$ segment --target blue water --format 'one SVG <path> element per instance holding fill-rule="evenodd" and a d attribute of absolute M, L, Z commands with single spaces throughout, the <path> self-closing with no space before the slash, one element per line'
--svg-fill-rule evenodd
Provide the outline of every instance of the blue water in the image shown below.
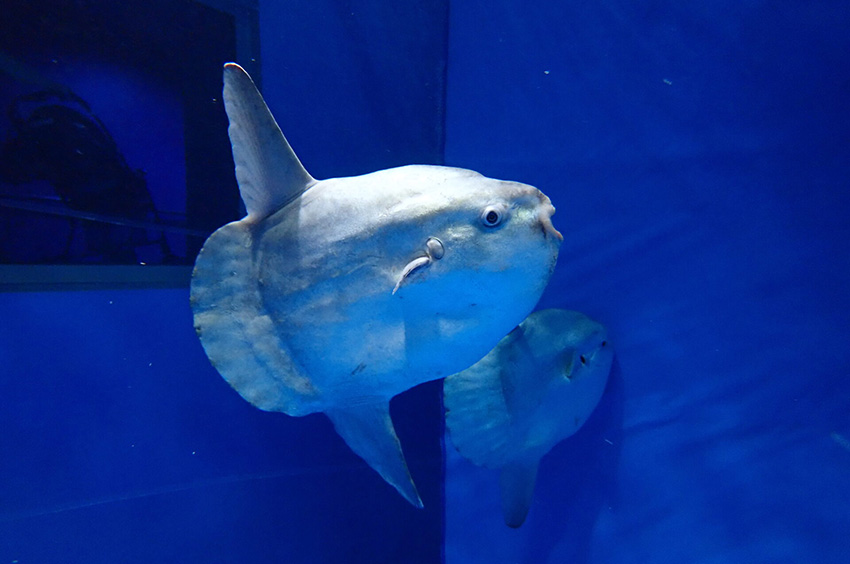
<path fill-rule="evenodd" d="M 443 163 L 534 184 L 548 194 L 558 209 L 553 221 L 566 237 L 556 271 L 539 306 L 577 309 L 605 324 L 617 353 L 607 393 L 587 426 L 544 458 L 528 521 L 516 532 L 501 523 L 497 474 L 461 460 L 442 433 L 439 383 L 426 384 L 394 400 L 393 414 L 426 510 L 415 510 L 349 451 L 322 415 L 295 418 L 261 412 L 240 399 L 210 367 L 193 331 L 186 288 L 0 293 L 0 562 L 71 562 L 627 563 L 846 562 L 850 560 L 850 217 L 849 12 L 843 2 L 713 2 L 706 5 L 612 0 L 590 3 L 495 1 L 400 3 L 261 0 L 258 5 L 263 92 L 304 165 L 317 177 L 356 174 L 409 162 Z"/>

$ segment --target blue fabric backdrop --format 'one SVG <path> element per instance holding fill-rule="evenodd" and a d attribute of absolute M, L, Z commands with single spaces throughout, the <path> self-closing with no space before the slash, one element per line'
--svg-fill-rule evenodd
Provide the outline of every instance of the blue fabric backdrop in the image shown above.
<path fill-rule="evenodd" d="M 520 179 L 543 188 L 558 209 L 553 221 L 566 235 L 557 270 L 540 306 L 578 309 L 606 324 L 618 358 L 602 406 L 584 429 L 545 458 L 528 522 L 516 532 L 501 523 L 497 474 L 465 463 L 447 444 L 446 563 L 599 563 L 850 562 L 850 297 L 850 116 L 846 104 L 850 79 L 850 12 L 844 2 L 630 2 L 618 0 L 585 3 L 498 1 L 452 2 L 448 75 L 446 161 L 498 177 Z"/>

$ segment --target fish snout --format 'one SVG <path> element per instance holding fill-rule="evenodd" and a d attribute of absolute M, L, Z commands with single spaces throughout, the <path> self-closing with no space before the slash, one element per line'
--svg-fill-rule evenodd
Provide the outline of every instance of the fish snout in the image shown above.
<path fill-rule="evenodd" d="M 563 240 L 563 236 L 554 226 L 551 219 L 556 210 L 551 201 L 546 195 L 538 191 L 538 195 L 540 202 L 538 209 L 538 219 L 546 239 L 551 238 L 559 243 Z"/>

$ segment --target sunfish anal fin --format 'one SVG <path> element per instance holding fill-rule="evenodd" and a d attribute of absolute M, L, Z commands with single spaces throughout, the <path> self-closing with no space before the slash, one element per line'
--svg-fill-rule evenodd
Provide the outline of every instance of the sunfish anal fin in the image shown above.
<path fill-rule="evenodd" d="M 502 468 L 500 478 L 500 484 L 503 514 L 506 525 L 513 528 L 519 528 L 526 519 L 532 500 L 539 463 L 537 459 L 532 461 L 512 462 Z"/>
<path fill-rule="evenodd" d="M 401 495 L 417 508 L 423 508 L 422 503 L 405 461 L 399 440 L 395 432 L 390 415 L 388 402 L 371 404 L 356 404 L 324 411 L 331 420 L 337 432 L 354 452 L 362 458 L 390 484 L 396 488 Z"/>
<path fill-rule="evenodd" d="M 232 146 L 236 175 L 241 196 L 247 210 L 249 222 L 259 221 L 291 202 L 316 182 L 305 169 L 291 148 L 250 76 L 236 63 L 227 63 L 224 68 L 224 81 L 223 98 L 226 112 L 230 123 L 228 131 Z"/>

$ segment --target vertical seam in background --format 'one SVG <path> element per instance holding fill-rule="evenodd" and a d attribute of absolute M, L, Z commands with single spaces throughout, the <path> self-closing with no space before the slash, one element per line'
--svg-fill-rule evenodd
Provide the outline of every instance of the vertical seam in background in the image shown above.
<path fill-rule="evenodd" d="M 440 164 L 445 166 L 446 160 L 447 114 L 448 88 L 449 46 L 451 38 L 450 34 L 451 0 L 445 0 L 444 7 L 444 34 L 442 76 L 440 88 L 441 88 L 438 111 L 439 129 L 438 137 Z"/>

